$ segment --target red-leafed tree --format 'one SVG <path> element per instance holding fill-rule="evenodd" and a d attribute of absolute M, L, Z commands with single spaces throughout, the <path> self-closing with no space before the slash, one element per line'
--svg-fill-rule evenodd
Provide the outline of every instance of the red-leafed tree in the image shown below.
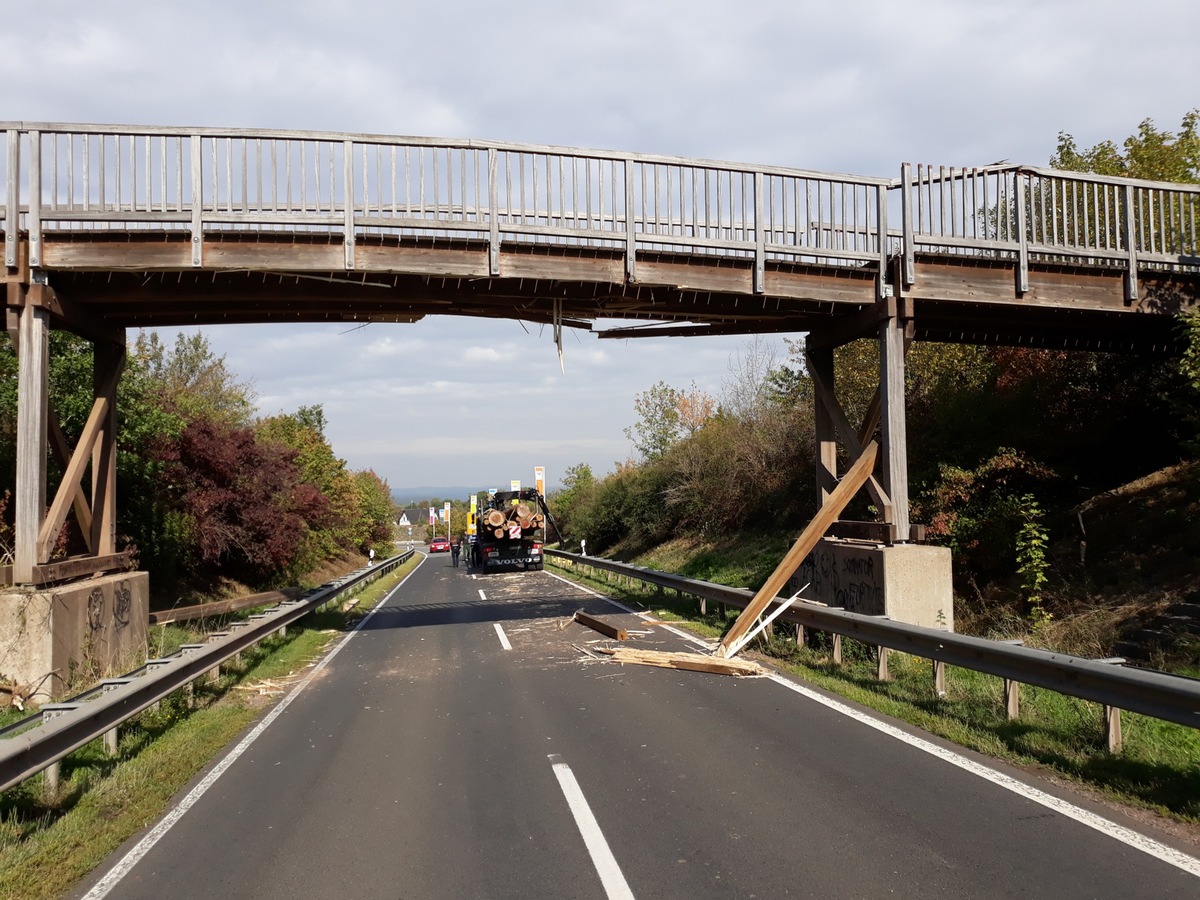
<path fill-rule="evenodd" d="M 183 514 L 196 552 L 198 568 L 205 574 L 220 574 L 258 583 L 287 568 L 296 557 L 310 527 L 320 524 L 328 512 L 328 503 L 315 486 L 302 482 L 295 460 L 295 452 L 276 442 L 256 440 L 254 432 L 201 419 L 190 423 L 165 454 L 166 491 Z"/>

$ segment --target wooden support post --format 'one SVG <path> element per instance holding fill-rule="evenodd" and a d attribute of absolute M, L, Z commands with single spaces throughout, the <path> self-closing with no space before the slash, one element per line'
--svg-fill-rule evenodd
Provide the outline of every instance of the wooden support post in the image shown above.
<path fill-rule="evenodd" d="M 880 645 L 878 648 L 877 669 L 877 681 L 886 682 L 890 680 L 888 668 L 889 649 Z"/>
<path fill-rule="evenodd" d="M 20 311 L 19 331 L 16 463 L 16 488 L 14 508 L 14 553 L 13 584 L 28 584 L 34 581 L 34 569 L 38 562 L 38 538 L 46 505 L 46 461 L 48 406 L 49 316 L 46 310 L 26 304 Z"/>
<path fill-rule="evenodd" d="M 945 663 L 939 660 L 933 660 L 933 674 L 934 688 L 936 696 L 942 698 L 946 696 L 946 686 Z"/>
<path fill-rule="evenodd" d="M 91 543 L 97 556 L 116 553 L 116 468 L 117 392 L 120 378 L 126 365 L 126 349 L 124 343 L 116 344 L 99 341 L 95 346 L 94 391 L 97 398 L 103 397 L 107 404 L 107 414 L 101 426 L 102 430 L 93 450 L 92 469 L 92 528 Z"/>
<path fill-rule="evenodd" d="M 814 408 L 816 473 L 819 501 L 823 505 L 836 486 L 838 469 L 836 432 L 831 412 L 819 397 L 814 399 Z M 833 347 L 807 350 L 807 363 L 812 374 L 823 381 L 832 391 L 834 384 L 834 364 Z"/>
<path fill-rule="evenodd" d="M 842 665 L 842 635 L 835 633 L 832 636 L 832 657 L 835 665 Z"/>
<path fill-rule="evenodd" d="M 1121 711 L 1119 707 L 1104 706 L 1104 722 L 1107 751 L 1114 754 L 1121 752 L 1123 745 L 1121 718 Z"/>
<path fill-rule="evenodd" d="M 1019 683 L 1011 679 L 1004 679 L 1004 688 L 1006 715 L 1007 720 L 1012 721 L 1018 719 L 1020 714 L 1019 703 Z"/>
<path fill-rule="evenodd" d="M 892 505 L 892 521 L 895 526 L 896 541 L 907 542 L 910 536 L 905 401 L 905 321 L 898 316 L 887 319 L 880 327 L 880 376 L 883 460 L 881 472 L 883 488 Z"/>
<path fill-rule="evenodd" d="M 877 445 L 872 441 L 852 466 L 813 519 L 808 524 L 796 542 L 726 633 L 717 649 L 718 655 L 728 656 L 730 648 L 735 646 L 777 595 L 779 591 L 812 550 L 841 512 L 871 475 L 878 451 Z"/>

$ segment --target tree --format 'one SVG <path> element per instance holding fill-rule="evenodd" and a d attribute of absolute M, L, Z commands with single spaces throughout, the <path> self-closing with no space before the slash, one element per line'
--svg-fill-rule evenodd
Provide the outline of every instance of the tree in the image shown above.
<path fill-rule="evenodd" d="M 661 381 L 636 396 L 634 406 L 639 419 L 634 425 L 624 430 L 625 435 L 644 458 L 651 460 L 660 458 L 671 444 L 678 440 L 682 432 L 679 409 L 680 391 Z"/>
<path fill-rule="evenodd" d="M 1057 148 L 1049 163 L 1052 167 L 1066 170 L 1179 183 L 1200 183 L 1200 109 L 1195 109 L 1184 115 L 1178 135 L 1158 130 L 1150 118 L 1140 122 L 1137 133 L 1124 139 L 1122 152 L 1112 140 L 1106 140 L 1080 151 L 1073 136 L 1065 132 L 1059 132 Z"/>
<path fill-rule="evenodd" d="M 248 425 L 254 415 L 256 394 L 251 383 L 239 381 L 226 365 L 224 356 L 217 357 L 213 354 L 207 337 L 202 333 L 187 335 L 178 332 L 174 348 L 168 348 L 155 332 L 140 332 L 130 355 L 137 357 L 144 369 L 146 379 L 167 407 L 176 411 L 187 421 L 202 419 L 238 427 Z"/>

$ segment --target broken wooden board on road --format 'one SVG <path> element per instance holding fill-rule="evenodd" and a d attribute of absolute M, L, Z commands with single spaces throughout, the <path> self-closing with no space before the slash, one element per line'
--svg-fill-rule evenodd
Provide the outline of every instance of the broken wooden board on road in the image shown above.
<path fill-rule="evenodd" d="M 697 653 L 658 651 L 622 647 L 620 648 L 597 648 L 599 652 L 607 654 L 616 662 L 737 676 L 762 675 L 766 674 L 766 670 L 756 663 L 736 658 L 724 659 Z"/>
<path fill-rule="evenodd" d="M 618 640 L 628 640 L 628 634 L 626 630 L 610 624 L 603 620 L 585 613 L 581 610 L 576 612 L 573 617 L 574 621 L 578 622 L 608 637 Z"/>

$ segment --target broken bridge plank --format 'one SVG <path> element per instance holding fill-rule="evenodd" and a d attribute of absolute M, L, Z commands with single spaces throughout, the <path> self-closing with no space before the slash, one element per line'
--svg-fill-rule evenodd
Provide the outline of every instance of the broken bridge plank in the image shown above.
<path fill-rule="evenodd" d="M 574 620 L 608 637 L 618 640 L 628 640 L 628 632 L 624 629 L 619 628 L 604 621 L 578 610 L 574 615 Z"/>
<path fill-rule="evenodd" d="M 626 663 L 734 676 L 763 675 L 766 671 L 755 662 L 735 658 L 725 659 L 695 653 L 646 650 L 622 647 L 620 648 L 597 648 L 602 652 L 610 655 L 615 662 Z"/>

